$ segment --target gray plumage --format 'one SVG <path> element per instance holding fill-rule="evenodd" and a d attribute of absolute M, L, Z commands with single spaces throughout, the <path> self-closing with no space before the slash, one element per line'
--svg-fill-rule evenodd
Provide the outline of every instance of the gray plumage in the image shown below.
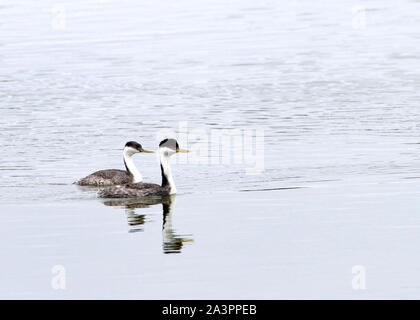
<path fill-rule="evenodd" d="M 132 183 L 134 178 L 131 174 L 126 171 L 122 170 L 112 169 L 102 170 L 93 173 L 75 182 L 75 184 L 83 186 L 103 186 L 118 185 Z"/>
<path fill-rule="evenodd" d="M 163 187 L 157 184 L 147 183 L 130 183 L 132 184 L 118 185 L 114 186 L 103 189 L 98 192 L 98 197 L 109 198 L 130 198 L 137 197 L 156 196 L 160 196 L 169 195 L 170 191 L 169 184 Z"/>

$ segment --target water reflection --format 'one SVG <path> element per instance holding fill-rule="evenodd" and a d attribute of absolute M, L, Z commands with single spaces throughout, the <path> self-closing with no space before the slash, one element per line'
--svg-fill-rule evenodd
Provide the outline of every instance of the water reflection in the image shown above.
<path fill-rule="evenodd" d="M 117 206 L 124 207 L 128 224 L 130 227 L 129 233 L 144 231 L 144 226 L 147 221 L 147 214 L 140 214 L 138 209 L 146 208 L 158 204 L 162 204 L 163 219 L 162 222 L 162 249 L 165 254 L 174 253 L 181 253 L 184 243 L 189 242 L 193 242 L 192 235 L 178 235 L 173 227 L 173 212 L 175 204 L 176 195 L 172 195 L 170 196 L 152 198 L 145 198 L 109 200 L 102 202 L 107 206 Z"/>
<path fill-rule="evenodd" d="M 194 240 L 190 237 L 193 235 L 180 235 L 176 234 L 172 225 L 173 211 L 175 200 L 175 196 L 176 195 L 172 196 L 170 201 L 166 203 L 162 203 L 163 211 L 162 237 L 162 246 L 164 254 L 173 253 L 180 253 L 184 243 L 187 242 L 191 242 Z"/>

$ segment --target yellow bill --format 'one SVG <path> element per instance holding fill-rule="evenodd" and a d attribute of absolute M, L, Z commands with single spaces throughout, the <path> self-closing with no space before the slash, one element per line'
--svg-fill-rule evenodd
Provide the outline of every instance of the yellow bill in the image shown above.
<path fill-rule="evenodd" d="M 191 152 L 188 150 L 181 149 L 176 149 L 176 152 L 187 153 Z"/>

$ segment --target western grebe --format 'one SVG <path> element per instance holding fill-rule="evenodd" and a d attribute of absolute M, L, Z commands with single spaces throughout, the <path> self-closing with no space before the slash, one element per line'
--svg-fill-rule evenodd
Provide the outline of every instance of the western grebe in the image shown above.
<path fill-rule="evenodd" d="M 149 151 L 142 148 L 140 144 L 134 141 L 130 141 L 125 144 L 123 151 L 123 155 L 124 163 L 126 170 L 110 169 L 97 171 L 75 182 L 75 184 L 85 186 L 105 186 L 122 184 L 133 183 L 137 183 L 142 181 L 142 176 L 136 167 L 132 158 L 135 153 L 153 153 L 153 151 Z"/>
<path fill-rule="evenodd" d="M 190 152 L 187 150 L 180 149 L 178 143 L 175 139 L 165 139 L 159 143 L 159 152 L 162 181 L 161 185 L 149 183 L 132 183 L 110 187 L 103 189 L 98 192 L 98 197 L 109 198 L 128 198 L 150 196 L 160 196 L 174 194 L 177 192 L 169 162 L 171 156 L 179 152 Z"/>

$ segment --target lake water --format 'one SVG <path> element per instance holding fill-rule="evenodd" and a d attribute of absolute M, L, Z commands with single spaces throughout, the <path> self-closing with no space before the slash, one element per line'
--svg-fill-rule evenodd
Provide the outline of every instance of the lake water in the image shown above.
<path fill-rule="evenodd" d="M 2 1 L 0 5 L 0 226 L 0 298 L 49 299 L 76 298 L 209 299 L 351 298 L 420 298 L 420 107 L 420 35 L 420 1 L 250 1 L 103 1 Z M 111 201 L 96 198 L 97 189 L 76 187 L 72 182 L 98 169 L 123 168 L 121 151 L 126 141 L 137 140 L 147 149 L 154 149 L 167 128 L 179 136 L 180 144 L 193 152 L 175 156 L 172 168 L 179 193 L 169 203 L 146 203 L 133 200 Z M 240 134 L 263 132 L 263 171 L 252 175 L 247 171 L 253 163 L 212 163 L 214 144 L 208 144 L 209 157 L 201 155 L 201 164 L 193 160 L 201 141 L 210 140 L 216 129 L 237 129 Z M 154 156 L 139 153 L 134 160 L 148 182 L 160 182 L 160 170 Z M 252 142 L 244 147 L 232 144 L 233 149 L 255 154 L 256 146 Z M 65 271 L 65 289 L 55 289 L 57 277 Z M 191 135 L 182 136 L 185 125 Z"/>

